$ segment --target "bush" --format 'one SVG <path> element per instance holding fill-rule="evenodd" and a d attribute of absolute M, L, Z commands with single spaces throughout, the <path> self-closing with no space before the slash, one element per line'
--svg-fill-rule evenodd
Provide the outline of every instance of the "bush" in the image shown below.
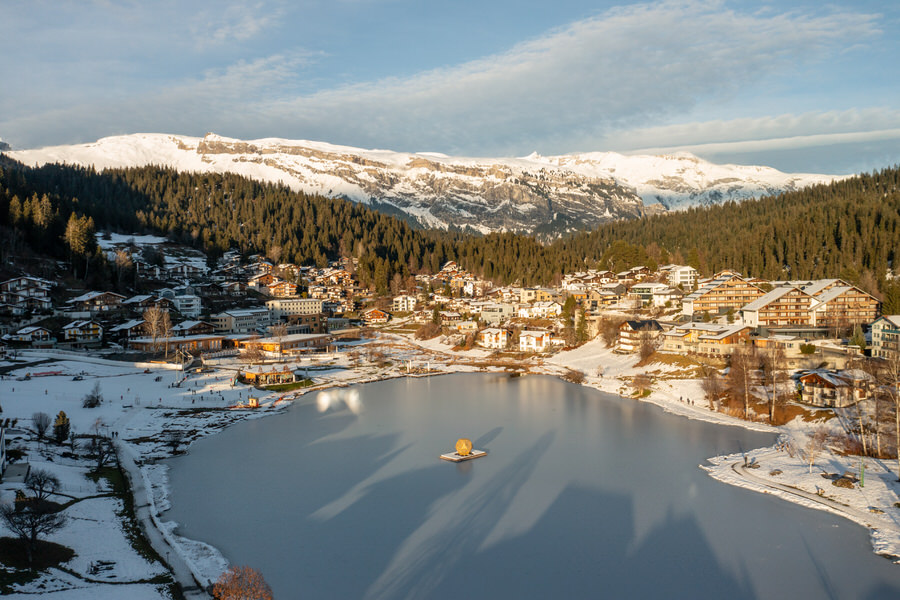
<path fill-rule="evenodd" d="M 99 381 L 94 386 L 91 392 L 88 393 L 83 399 L 83 408 L 94 408 L 98 407 L 101 403 L 103 398 L 100 389 Z"/>
<path fill-rule="evenodd" d="M 415 338 L 421 340 L 425 340 L 433 338 L 441 334 L 441 328 L 439 325 L 429 322 L 419 327 L 415 334 Z"/>
<path fill-rule="evenodd" d="M 572 383 L 579 384 L 583 383 L 585 379 L 585 373 L 579 370 L 569 369 L 562 377 L 564 380 Z"/>
<path fill-rule="evenodd" d="M 816 346 L 812 344 L 800 344 L 799 349 L 802 354 L 806 355 L 810 355 L 814 354 L 816 350 Z"/>

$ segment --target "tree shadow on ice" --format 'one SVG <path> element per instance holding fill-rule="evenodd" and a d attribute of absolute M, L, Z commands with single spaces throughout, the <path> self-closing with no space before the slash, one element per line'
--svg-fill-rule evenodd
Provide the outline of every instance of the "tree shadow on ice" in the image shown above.
<path fill-rule="evenodd" d="M 503 427 L 497 427 L 483 435 L 473 442 L 473 448 L 482 450 L 489 447 L 489 444 L 503 431 Z"/>
<path fill-rule="evenodd" d="M 670 515 L 634 548 L 634 523 L 632 501 L 627 496 L 569 485 L 529 532 L 509 538 L 480 551 L 476 545 L 471 545 L 451 563 L 445 565 L 439 582 L 426 594 L 431 598 L 492 598 L 505 597 L 528 598 L 711 598 L 752 599 L 755 594 L 746 576 L 737 576 L 720 564 L 695 519 Z M 394 597 L 416 597 L 420 590 L 412 588 Z M 481 537 L 487 532 L 479 532 L 474 536 Z"/>
<path fill-rule="evenodd" d="M 535 442 L 532 447 L 499 472 L 492 475 L 486 483 L 468 493 L 447 498 L 398 545 L 385 569 L 366 591 L 365 598 L 433 597 L 435 591 L 448 574 L 448 568 L 453 570 L 468 556 L 474 554 L 506 512 L 521 489 L 530 478 L 539 461 L 552 444 L 554 434 L 548 432 Z M 468 580 L 469 575 L 463 572 L 458 575 Z"/>
<path fill-rule="evenodd" d="M 361 490 L 359 495 L 324 519 L 313 516 L 304 520 L 296 539 L 310 548 L 291 576 L 295 583 L 294 589 L 302 589 L 305 598 L 362 598 L 371 583 L 378 578 L 403 542 L 429 519 L 435 505 L 442 499 L 467 484 L 469 477 L 448 477 L 448 464 L 434 464 L 424 468 L 410 470 L 372 483 Z M 308 506 L 318 504 L 323 495 L 313 490 L 311 502 Z"/>

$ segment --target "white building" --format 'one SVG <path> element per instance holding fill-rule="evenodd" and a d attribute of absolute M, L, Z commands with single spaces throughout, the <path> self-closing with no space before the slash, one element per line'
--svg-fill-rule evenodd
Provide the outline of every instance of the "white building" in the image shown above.
<path fill-rule="evenodd" d="M 487 328 L 477 333 L 477 343 L 481 346 L 492 349 L 502 349 L 506 348 L 509 339 L 507 330 L 500 328 Z"/>
<path fill-rule="evenodd" d="M 518 316 L 522 318 L 556 318 L 562 313 L 562 307 L 558 302 L 550 301 L 544 301 L 542 302 L 535 302 L 533 305 L 520 307 L 518 311 Z"/>
<path fill-rule="evenodd" d="M 675 287 L 681 286 L 685 290 L 693 290 L 697 284 L 699 274 L 697 270 L 689 266 L 672 266 L 668 271 L 667 279 L 670 286 Z"/>
<path fill-rule="evenodd" d="M 522 352 L 545 352 L 550 345 L 550 333 L 546 331 L 534 330 L 522 330 L 519 335 L 519 350 Z"/>
<path fill-rule="evenodd" d="M 217 332 L 236 333 L 258 333 L 266 330 L 270 323 L 269 313 L 268 309 L 262 308 L 254 309 L 235 309 L 222 312 L 212 316 L 210 320 L 215 327 Z"/>
<path fill-rule="evenodd" d="M 270 314 L 270 322 L 276 322 L 281 320 L 287 316 L 295 316 L 317 314 L 323 312 L 323 300 L 320 298 L 280 298 L 269 300 L 265 304 Z"/>
<path fill-rule="evenodd" d="M 176 308 L 183 316 L 191 318 L 196 318 L 200 316 L 202 308 L 201 300 L 199 296 L 192 294 L 180 294 L 175 296 L 172 300 Z"/>
<path fill-rule="evenodd" d="M 513 304 L 503 303 L 490 303 L 482 306 L 480 316 L 481 320 L 488 324 L 494 325 L 502 323 L 516 314 Z"/>
<path fill-rule="evenodd" d="M 392 308 L 393 312 L 412 312 L 415 308 L 417 301 L 416 297 L 408 295 L 401 295 L 393 298 L 392 303 Z"/>
<path fill-rule="evenodd" d="M 870 329 L 872 345 L 872 356 L 887 359 L 891 359 L 900 357 L 900 315 L 885 315 L 873 322 Z"/>

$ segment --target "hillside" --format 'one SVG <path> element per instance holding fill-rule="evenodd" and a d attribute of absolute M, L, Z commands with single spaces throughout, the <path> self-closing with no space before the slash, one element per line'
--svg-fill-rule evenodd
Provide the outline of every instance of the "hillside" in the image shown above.
<path fill-rule="evenodd" d="M 284 186 L 260 183 L 235 175 L 184 173 L 157 167 L 113 169 L 99 173 L 80 167 L 53 165 L 32 169 L 6 159 L 0 165 L 0 253 L 18 253 L 23 243 L 53 256 L 66 256 L 60 239 L 73 215 L 90 217 L 97 227 L 127 234 L 152 232 L 201 249 L 214 256 L 233 247 L 246 253 L 278 251 L 283 259 L 301 264 L 322 263 L 342 255 L 360 258 L 359 278 L 364 283 L 386 292 L 392 279 L 424 271 L 436 272 L 444 260 L 456 260 L 466 269 L 501 284 L 541 285 L 564 273 L 596 267 L 618 271 L 640 264 L 688 263 L 708 275 L 725 268 L 768 279 L 842 277 L 876 293 L 891 288 L 890 269 L 896 273 L 900 219 L 900 169 L 895 168 L 778 196 L 606 224 L 592 231 L 541 244 L 533 237 L 509 233 L 473 235 L 435 230 L 423 231 L 359 204 L 293 192 Z"/>
<path fill-rule="evenodd" d="M 55 162 L 99 168 L 157 165 L 170 167 L 182 172 L 236 173 L 262 182 L 284 183 L 296 192 L 349 199 L 401 217 L 424 228 L 469 229 L 480 232 L 505 231 L 540 234 L 551 238 L 563 233 L 592 229 L 602 223 L 666 211 L 780 193 L 836 179 L 826 175 L 790 175 L 769 168 L 713 164 L 690 155 L 660 156 L 629 156 L 613 153 L 594 153 L 544 157 L 536 154 L 521 158 L 460 158 L 431 153 L 410 154 L 381 150 L 366 150 L 317 142 L 273 138 L 245 141 L 209 134 L 203 138 L 160 134 L 138 134 L 104 138 L 95 143 L 8 152 L 9 156 L 32 167 Z"/>

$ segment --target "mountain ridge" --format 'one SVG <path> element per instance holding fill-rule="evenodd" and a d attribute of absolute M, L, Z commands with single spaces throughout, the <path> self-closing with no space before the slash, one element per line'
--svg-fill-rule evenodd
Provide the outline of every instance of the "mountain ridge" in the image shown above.
<path fill-rule="evenodd" d="M 57 162 L 102 168 L 159 165 L 194 172 L 233 172 L 261 181 L 285 184 L 295 190 L 352 200 L 389 212 L 398 213 L 423 227 L 473 229 L 481 232 L 506 231 L 537 233 L 551 237 L 577 230 L 591 229 L 604 222 L 773 194 L 837 180 L 842 176 L 810 174 L 786 174 L 768 167 L 717 165 L 686 153 L 655 156 L 630 156 L 607 151 L 544 157 L 536 153 L 520 158 L 480 158 L 454 157 L 432 152 L 407 153 L 375 149 L 369 150 L 314 141 L 277 138 L 242 140 L 209 133 L 202 138 L 169 134 L 134 134 L 104 138 L 92 143 L 5 152 L 12 158 L 31 166 Z"/>

